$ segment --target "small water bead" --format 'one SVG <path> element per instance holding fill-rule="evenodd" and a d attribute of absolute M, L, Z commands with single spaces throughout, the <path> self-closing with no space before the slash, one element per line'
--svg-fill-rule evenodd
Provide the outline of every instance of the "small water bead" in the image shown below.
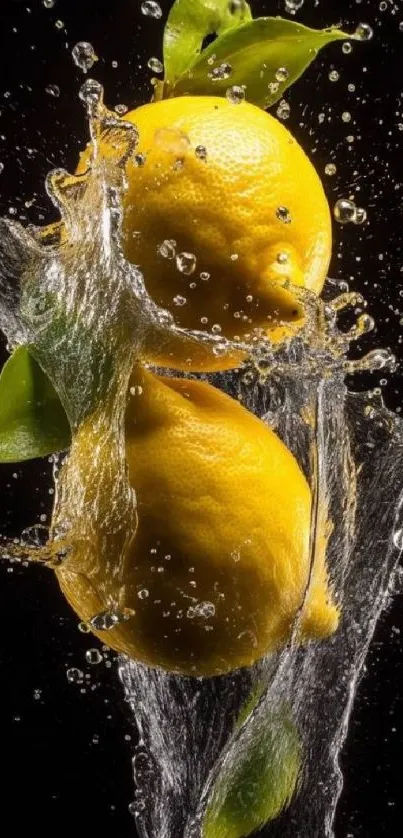
<path fill-rule="evenodd" d="M 176 256 L 176 265 L 179 272 L 186 275 L 190 275 L 193 274 L 196 268 L 197 260 L 195 255 L 191 253 L 186 252 L 182 252 Z"/>
<path fill-rule="evenodd" d="M 278 82 L 285 82 L 289 77 L 289 72 L 287 68 L 285 67 L 279 67 L 275 73 L 275 77 Z"/>
<path fill-rule="evenodd" d="M 90 627 L 87 623 L 82 621 L 78 625 L 78 629 L 81 633 L 86 634 L 88 634 L 90 631 Z"/>
<path fill-rule="evenodd" d="M 185 297 L 181 295 L 176 295 L 173 299 L 174 304 L 179 307 L 181 307 L 185 305 L 187 301 L 186 297 Z"/>
<path fill-rule="evenodd" d="M 143 15 L 157 19 L 161 19 L 163 13 L 161 8 L 159 4 L 153 0 L 145 0 L 141 6 L 141 11 Z"/>
<path fill-rule="evenodd" d="M 330 70 L 328 77 L 330 81 L 335 82 L 339 80 L 340 76 L 339 72 L 336 70 L 332 70 L 331 72 Z"/>
<path fill-rule="evenodd" d="M 240 86 L 235 85 L 227 89 L 226 93 L 226 97 L 229 102 L 234 105 L 242 103 L 245 99 L 245 88 Z"/>
<path fill-rule="evenodd" d="M 45 88 L 45 92 L 57 99 L 60 95 L 60 89 L 58 85 L 54 84 L 50 84 Z"/>
<path fill-rule="evenodd" d="M 356 215 L 356 207 L 353 201 L 349 200 L 350 199 L 340 198 L 336 203 L 334 207 L 334 216 L 336 220 L 341 224 L 353 223 L 355 219 Z"/>
<path fill-rule="evenodd" d="M 198 145 L 195 149 L 195 154 L 197 158 L 203 161 L 207 161 L 207 151 L 206 147 L 202 145 Z"/>
<path fill-rule="evenodd" d="M 87 79 L 81 87 L 79 93 L 79 98 L 83 101 L 88 105 L 93 105 L 101 102 L 103 97 L 103 88 L 101 84 L 97 81 L 93 79 Z"/>
<path fill-rule="evenodd" d="M 104 611 L 94 616 L 90 621 L 90 627 L 96 631 L 107 631 L 117 625 L 127 621 L 130 617 L 130 614 L 123 611 Z"/>
<path fill-rule="evenodd" d="M 134 161 L 136 166 L 139 167 L 143 167 L 145 164 L 147 159 L 145 154 L 141 153 L 134 155 Z"/>
<path fill-rule="evenodd" d="M 213 82 L 216 81 L 228 79 L 232 74 L 233 70 L 231 65 L 228 63 L 223 63 L 215 68 L 207 75 Z"/>
<path fill-rule="evenodd" d="M 279 83 L 277 82 L 270 82 L 268 85 L 268 87 L 269 93 L 273 95 L 277 93 L 279 89 Z"/>
<path fill-rule="evenodd" d="M 122 103 L 123 104 L 119 104 L 115 105 L 114 109 L 117 114 L 118 112 L 118 115 L 122 116 L 128 112 L 128 106 Z"/>
<path fill-rule="evenodd" d="M 60 30 L 64 27 L 64 22 L 62 20 L 58 19 L 55 23 L 55 27 Z"/>
<path fill-rule="evenodd" d="M 72 55 L 74 63 L 85 73 L 91 68 L 98 59 L 98 58 L 91 43 L 84 41 L 80 41 L 72 48 Z"/>
<path fill-rule="evenodd" d="M 336 164 L 330 163 L 325 166 L 325 174 L 329 176 L 332 176 L 336 174 L 337 170 Z"/>
<path fill-rule="evenodd" d="M 282 264 L 283 265 L 288 263 L 289 257 L 287 253 L 285 252 L 279 252 L 276 257 L 276 260 L 278 264 Z"/>
<path fill-rule="evenodd" d="M 356 88 L 356 85 L 353 83 L 349 83 L 348 86 L 348 91 L 351 92 L 355 92 Z"/>
<path fill-rule="evenodd" d="M 165 259 L 173 260 L 176 255 L 176 244 L 177 244 L 175 240 L 171 239 L 172 240 L 164 240 L 161 245 L 157 248 L 157 252 Z"/>
<path fill-rule="evenodd" d="M 357 207 L 354 222 L 357 225 L 361 225 L 365 223 L 367 219 L 367 211 L 363 208 Z"/>
<path fill-rule="evenodd" d="M 79 684 L 83 682 L 84 678 L 84 673 L 76 667 L 71 668 L 67 669 L 66 674 L 67 679 L 70 683 Z"/>
<path fill-rule="evenodd" d="M 164 66 L 162 62 L 156 57 L 152 57 L 148 60 L 147 64 L 148 68 L 153 72 L 158 73 L 162 73 L 164 70 Z"/>
<path fill-rule="evenodd" d="M 343 122 L 347 123 L 351 121 L 351 113 L 347 111 L 346 111 L 342 113 L 342 118 Z"/>
<path fill-rule="evenodd" d="M 85 656 L 87 663 L 94 665 L 98 665 L 103 661 L 103 657 L 99 650 L 95 648 L 92 648 L 86 651 Z"/>
<path fill-rule="evenodd" d="M 295 15 L 298 10 L 301 9 L 304 3 L 304 0 L 285 0 L 285 10 L 290 14 Z"/>
<path fill-rule="evenodd" d="M 288 208 L 287 208 L 283 206 L 279 206 L 276 211 L 276 215 L 277 219 L 281 221 L 283 223 L 287 224 L 291 223 L 291 214 Z"/>
<path fill-rule="evenodd" d="M 201 272 L 200 275 L 200 279 L 203 281 L 208 281 L 210 278 L 210 273 L 206 272 Z"/>
<path fill-rule="evenodd" d="M 208 601 L 203 601 L 205 602 L 200 602 L 195 605 L 188 608 L 186 616 L 190 619 L 197 617 L 201 617 L 207 619 L 215 615 L 215 608 L 214 604 Z"/>
<path fill-rule="evenodd" d="M 50 9 L 53 8 L 55 4 L 55 0 L 42 0 L 43 5 L 46 9 Z"/>
<path fill-rule="evenodd" d="M 342 48 L 342 52 L 345 54 L 351 54 L 353 49 L 351 43 L 347 41 L 348 42 L 343 43 Z"/>
<path fill-rule="evenodd" d="M 149 596 L 149 591 L 145 588 L 138 591 L 137 595 L 140 600 L 144 600 L 148 598 Z"/>
<path fill-rule="evenodd" d="M 354 34 L 356 39 L 362 41 L 367 41 L 373 38 L 373 29 L 369 24 L 365 23 L 359 23 L 356 29 Z"/>
<path fill-rule="evenodd" d="M 384 11 L 387 10 L 387 3 L 385 0 L 381 0 L 379 7 L 380 11 Z"/>
<path fill-rule="evenodd" d="M 279 104 L 276 112 L 279 119 L 281 119 L 285 120 L 289 118 L 291 110 L 289 103 L 286 100 L 282 99 Z"/>

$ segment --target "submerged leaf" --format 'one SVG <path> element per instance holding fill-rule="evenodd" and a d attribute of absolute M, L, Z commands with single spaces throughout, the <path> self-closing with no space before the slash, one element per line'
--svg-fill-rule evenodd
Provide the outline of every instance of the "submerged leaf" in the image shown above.
<path fill-rule="evenodd" d="M 249 4 L 243 0 L 232 2 L 228 0 L 176 0 L 171 8 L 164 34 L 164 50 L 165 80 L 168 87 L 172 87 L 175 82 L 193 63 L 201 51 L 204 38 L 210 35 L 222 33 L 252 19 Z"/>
<path fill-rule="evenodd" d="M 298 733 L 287 712 L 270 713 L 268 718 L 255 720 L 259 723 L 246 728 L 241 745 L 228 760 L 224 761 L 214 787 L 204 819 L 202 834 L 203 838 L 244 838 L 278 816 L 288 805 L 297 789 L 301 766 L 301 745 Z"/>
<path fill-rule="evenodd" d="M 0 378 L 0 462 L 18 462 L 45 456 L 66 449 L 70 444 L 70 428 L 66 415 L 59 398 L 50 381 L 30 353 L 27 347 L 23 346 L 16 349 L 3 368 Z"/>
<path fill-rule="evenodd" d="M 188 69 L 181 76 L 174 85 L 171 96 L 189 95 L 225 95 L 228 88 L 234 85 L 245 87 L 246 99 L 253 104 L 266 108 L 275 103 L 289 86 L 296 81 L 315 58 L 322 47 L 332 42 L 352 37 L 338 29 L 313 30 L 295 22 L 278 18 L 260 18 L 224 32 L 214 43 L 207 47 Z M 221 78 L 219 69 L 228 65 L 231 69 L 230 77 L 224 73 Z"/>

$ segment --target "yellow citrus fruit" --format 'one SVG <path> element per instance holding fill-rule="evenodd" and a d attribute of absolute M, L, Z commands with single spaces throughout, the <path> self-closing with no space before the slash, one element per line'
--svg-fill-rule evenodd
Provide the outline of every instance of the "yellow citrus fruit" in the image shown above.
<path fill-rule="evenodd" d="M 126 257 L 142 269 L 149 294 L 159 305 L 173 313 L 178 326 L 188 329 L 213 331 L 226 337 L 245 339 L 258 327 L 277 341 L 291 331 L 282 325 L 302 321 L 303 309 L 287 287 L 288 283 L 321 293 L 331 254 L 331 218 L 320 178 L 299 144 L 279 121 L 259 108 L 245 102 L 234 106 L 224 98 L 198 96 L 175 98 L 145 105 L 127 114 L 124 119 L 136 125 L 139 132 L 139 144 L 127 164 L 128 189 L 124 197 L 124 245 Z M 162 345 L 159 337 L 148 344 L 147 357 L 160 365 L 192 369 L 224 369 L 236 365 L 241 356 L 235 352 L 215 357 L 210 348 L 180 341 L 172 335 Z M 100 152 L 107 156 L 119 152 L 101 141 Z M 79 171 L 85 171 L 89 157 L 88 149 L 81 157 Z"/>
<path fill-rule="evenodd" d="M 62 590 L 82 620 L 89 621 L 108 607 L 105 591 L 132 614 L 127 621 L 107 631 L 96 632 L 105 644 L 147 664 L 190 675 L 211 676 L 249 665 L 288 640 L 293 621 L 302 604 L 309 574 L 310 489 L 295 459 L 273 431 L 240 404 L 205 382 L 157 376 L 140 367 L 135 367 L 126 412 L 126 455 L 130 481 L 137 495 L 138 529 L 123 560 L 123 576 L 118 567 L 119 553 L 109 541 L 108 560 L 104 567 L 97 552 L 97 534 L 108 519 L 111 504 L 108 486 L 93 485 L 95 503 L 89 498 L 93 520 L 85 538 L 78 531 L 71 544 L 71 553 L 56 571 Z M 321 538 L 301 626 L 304 638 L 322 638 L 335 631 L 339 613 L 329 594 L 325 561 L 325 537 Z M 89 473 L 98 443 L 87 419 L 76 434 L 71 455 L 83 474 Z M 108 459 L 108 449 L 100 447 L 101 457 Z"/>

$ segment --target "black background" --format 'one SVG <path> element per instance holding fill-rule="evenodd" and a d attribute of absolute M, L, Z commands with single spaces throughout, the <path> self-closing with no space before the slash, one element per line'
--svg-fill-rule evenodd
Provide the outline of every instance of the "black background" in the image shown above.
<path fill-rule="evenodd" d="M 47 570 L 0 565 L 0 642 L 1 750 L 5 779 L 0 786 L 0 829 L 10 820 L 15 836 L 27 828 L 44 833 L 59 829 L 125 838 L 136 834 L 128 807 L 133 795 L 130 760 L 135 733 L 110 654 L 105 654 L 103 663 L 91 667 L 85 660 L 85 651 L 97 642 L 78 631 L 76 619 L 61 597 L 51 574 Z M 362 19 L 373 26 L 376 36 L 367 44 L 355 44 L 351 55 L 343 55 L 340 44 L 331 45 L 287 95 L 292 110 L 288 124 L 314 162 L 324 181 L 330 203 L 354 193 L 357 203 L 367 209 L 369 222 L 361 227 L 335 225 L 335 243 L 330 275 L 364 292 L 377 323 L 377 330 L 355 350 L 358 355 L 374 345 L 388 346 L 401 358 L 400 292 L 403 287 L 401 184 L 401 150 L 403 131 L 401 54 L 403 46 L 403 4 L 399 2 L 306 0 L 296 19 L 318 28 L 339 22 L 351 32 Z M 41 0 L 2 0 L 0 39 L 0 162 L 5 165 L 0 177 L 0 214 L 42 224 L 56 216 L 44 189 L 44 176 L 55 165 L 74 170 L 78 152 L 87 139 L 87 127 L 77 91 L 84 78 L 71 59 L 71 49 L 78 40 L 90 40 L 100 59 L 90 74 L 104 82 L 108 107 L 123 103 L 132 108 L 151 97 L 147 58 L 161 55 L 163 22 L 142 16 L 138 0 L 55 0 L 54 9 L 45 9 Z M 400 636 L 403 626 L 401 599 L 395 598 L 380 622 L 360 688 L 343 757 L 345 784 L 336 825 L 336 838 L 377 838 L 394 834 L 394 823 L 402 823 L 401 756 L 403 741 L 403 647 Z M 1 534 L 13 537 L 51 511 L 51 464 L 38 462 L 21 466 L 0 467 Z M 399 411 L 402 388 L 399 367 L 393 377 L 383 373 L 354 382 L 355 387 L 381 386 L 389 406 Z M 251 1 L 255 15 L 284 13 L 284 2 Z M 83 672 L 83 684 L 69 684 L 65 671 L 74 666 Z M 325 164 L 335 162 L 338 172 L 333 178 L 324 174 Z M 340 72 L 340 80 L 332 83 L 327 76 L 333 68 Z M 58 85 L 61 95 L 51 95 L 48 85 Z M 352 114 L 348 124 L 340 117 L 345 110 Z M 170 2 L 161 2 L 165 18 Z"/>

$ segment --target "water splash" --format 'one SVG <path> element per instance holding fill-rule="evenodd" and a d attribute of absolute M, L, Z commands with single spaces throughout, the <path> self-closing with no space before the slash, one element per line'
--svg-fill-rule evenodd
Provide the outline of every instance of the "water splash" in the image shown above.
<path fill-rule="evenodd" d="M 11 345 L 27 344 L 57 389 L 73 429 L 85 426 L 88 455 L 75 456 L 82 442 L 78 434 L 58 476 L 52 527 L 45 547 L 37 532 L 20 545 L 7 545 L 5 552 L 15 557 L 35 557 L 69 574 L 75 548 L 84 554 L 88 585 L 94 604 L 90 624 L 107 632 L 129 618 L 124 602 L 124 558 L 136 531 L 136 498 L 126 476 L 124 436 L 124 406 L 131 368 L 152 333 L 162 341 L 173 334 L 181 341 L 207 343 L 219 354 L 235 348 L 250 355 L 239 373 L 210 377 L 276 430 L 294 454 L 313 486 L 311 568 L 315 567 L 317 517 L 321 508 L 328 509 L 333 528 L 329 541 L 328 560 L 330 580 L 344 618 L 332 640 L 302 648 L 292 641 L 286 649 L 252 668 L 218 678 L 192 679 L 153 670 L 129 660 L 121 660 L 120 675 L 140 731 L 140 744 L 133 759 L 137 791 L 133 809 L 141 835 L 151 838 L 169 838 L 172 834 L 195 838 L 208 838 L 208 823 L 221 814 L 241 774 L 246 756 L 267 742 L 274 720 L 287 715 L 298 738 L 303 759 L 299 790 L 286 810 L 272 818 L 265 835 L 294 837 L 296 824 L 308 834 L 332 836 L 332 821 L 342 782 L 338 762 L 357 683 L 378 616 L 389 594 L 402 547 L 402 423 L 375 398 L 350 394 L 344 384 L 345 374 L 394 364 L 389 352 L 377 349 L 359 361 L 348 358 L 350 344 L 374 326 L 365 311 L 348 333 L 340 330 L 337 317 L 348 306 L 363 306 L 363 298 L 344 289 L 335 299 L 319 303 L 314 295 L 296 289 L 306 312 L 305 328 L 281 346 L 274 347 L 260 332 L 253 335 L 250 344 L 232 343 L 218 334 L 180 330 L 169 313 L 158 308 L 148 296 L 141 271 L 126 262 L 120 245 L 121 200 L 125 185 L 125 162 L 136 150 L 137 130 L 104 109 L 100 84 L 88 78 L 80 93 L 88 112 L 93 151 L 89 171 L 74 177 L 62 170 L 52 171 L 47 182 L 48 193 L 61 214 L 61 222 L 45 229 L 28 228 L 7 220 L 0 221 L 0 324 Z M 98 152 L 101 147 L 122 150 L 119 159 Z M 177 256 L 171 241 L 165 239 L 166 259 Z M 251 695 L 257 696 L 245 715 L 244 707 Z M 296 618 L 293 640 L 299 638 L 300 624 Z M 262 798 L 271 790 L 260 788 Z"/>

